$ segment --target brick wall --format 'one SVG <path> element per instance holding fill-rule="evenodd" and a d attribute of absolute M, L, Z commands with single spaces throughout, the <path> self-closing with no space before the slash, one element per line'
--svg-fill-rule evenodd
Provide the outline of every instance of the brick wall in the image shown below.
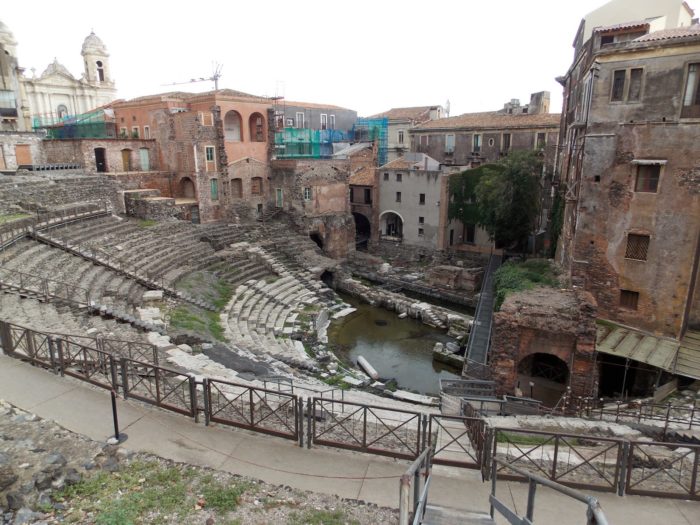
<path fill-rule="evenodd" d="M 47 162 L 44 151 L 42 147 L 42 140 L 43 134 L 27 132 L 3 132 L 0 132 L 0 169 L 14 170 L 17 169 L 17 164 L 16 153 L 18 145 L 28 145 L 31 156 L 32 164 L 41 164 Z"/>

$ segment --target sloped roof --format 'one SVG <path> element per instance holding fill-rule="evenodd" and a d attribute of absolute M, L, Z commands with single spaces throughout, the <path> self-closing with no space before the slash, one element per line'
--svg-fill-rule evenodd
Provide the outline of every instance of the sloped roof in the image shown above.
<path fill-rule="evenodd" d="M 607 321 L 603 323 L 599 322 L 597 326 L 596 351 L 617 356 L 648 364 L 652 366 L 673 372 L 676 356 L 680 345 L 677 341 L 657 336 L 628 327 Z"/>
<path fill-rule="evenodd" d="M 417 131 L 439 129 L 458 129 L 462 128 L 473 129 L 496 129 L 542 127 L 559 127 L 561 115 L 552 113 L 546 114 L 509 114 L 497 112 L 483 112 L 481 113 L 469 113 L 458 116 L 439 119 L 429 121 L 410 131 Z"/>
<path fill-rule="evenodd" d="M 364 167 L 349 177 L 349 185 L 366 186 L 374 186 L 375 182 L 375 169 L 371 167 Z"/>
<path fill-rule="evenodd" d="M 642 36 L 634 40 L 634 42 L 646 42 L 668 40 L 700 36 L 700 24 L 695 24 L 690 26 L 667 29 L 656 31 Z"/>
<path fill-rule="evenodd" d="M 644 29 L 649 27 L 648 21 L 639 20 L 641 21 L 636 21 L 620 23 L 608 26 L 600 26 L 593 28 L 593 33 L 599 33 L 617 31 L 628 29 Z"/>
<path fill-rule="evenodd" d="M 401 157 L 397 158 L 380 167 L 383 169 L 411 169 L 415 164 L 415 162 L 410 162 Z"/>
<path fill-rule="evenodd" d="M 418 106 L 420 107 L 415 107 L 393 108 L 387 111 L 373 115 L 367 118 L 387 118 L 391 120 L 415 120 L 419 121 L 428 120 L 431 108 L 435 108 L 439 106 Z"/>
<path fill-rule="evenodd" d="M 336 105 L 316 103 L 302 102 L 290 101 L 286 100 L 281 103 L 287 106 L 295 106 L 304 108 L 325 109 L 336 109 L 350 111 L 355 111 L 348 108 L 341 107 Z"/>

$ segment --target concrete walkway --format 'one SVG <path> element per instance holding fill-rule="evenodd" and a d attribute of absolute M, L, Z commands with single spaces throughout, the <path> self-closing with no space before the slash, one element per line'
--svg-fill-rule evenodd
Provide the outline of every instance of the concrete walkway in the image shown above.
<path fill-rule="evenodd" d="M 410 462 L 370 455 L 316 447 L 311 449 L 301 448 L 290 441 L 246 431 L 198 424 L 183 416 L 146 406 L 136 401 L 118 402 L 121 431 L 129 435 L 124 447 L 134 451 L 148 452 L 176 461 L 209 467 L 259 479 L 269 483 L 289 485 L 296 488 L 364 500 L 384 506 L 398 507 L 399 478 Z M 107 392 L 68 378 L 64 378 L 0 354 L 0 398 L 47 419 L 53 419 L 65 428 L 103 442 L 113 433 L 110 398 Z M 627 524 L 700 525 L 700 502 L 628 496 L 621 498 L 610 494 L 592 493 L 599 499 L 611 525 Z M 490 483 L 481 483 L 480 474 L 475 471 L 437 466 L 434 471 L 430 492 L 430 504 L 487 512 Z M 584 505 L 540 487 L 537 492 L 535 519 L 536 524 L 559 525 L 586 523 Z M 498 490 L 517 511 L 524 513 L 527 489 L 525 484 L 499 481 Z"/>

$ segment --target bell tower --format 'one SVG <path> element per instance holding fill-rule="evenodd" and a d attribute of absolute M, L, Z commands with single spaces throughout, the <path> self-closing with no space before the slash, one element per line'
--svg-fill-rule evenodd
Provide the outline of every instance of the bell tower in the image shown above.
<path fill-rule="evenodd" d="M 109 65 L 109 56 L 106 47 L 99 37 L 97 37 L 93 31 L 84 40 L 81 53 L 83 57 L 85 70 L 84 77 L 88 84 L 104 86 L 113 86 L 113 81 L 111 77 Z"/>

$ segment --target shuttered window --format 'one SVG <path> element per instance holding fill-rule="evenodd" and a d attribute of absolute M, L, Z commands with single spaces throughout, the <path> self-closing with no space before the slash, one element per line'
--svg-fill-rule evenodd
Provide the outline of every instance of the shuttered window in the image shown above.
<path fill-rule="evenodd" d="M 650 235 L 628 234 L 625 258 L 643 261 L 647 261 L 647 256 L 650 239 Z"/>

